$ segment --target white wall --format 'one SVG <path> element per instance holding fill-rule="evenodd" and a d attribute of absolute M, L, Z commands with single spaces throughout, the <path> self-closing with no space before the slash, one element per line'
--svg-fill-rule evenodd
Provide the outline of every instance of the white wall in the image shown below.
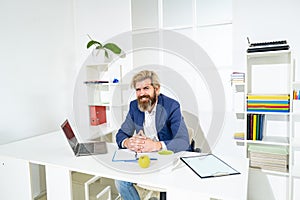
<path fill-rule="evenodd" d="M 300 39 L 299 37 L 300 31 L 298 24 L 300 13 L 299 14 L 300 1 L 296 0 L 292 0 L 278 1 L 270 0 L 258 1 L 260 0 L 245 1 L 233 0 L 233 23 L 234 27 L 233 36 L 233 66 L 236 68 L 242 68 L 246 66 L 246 57 L 245 55 L 247 47 L 247 37 L 249 37 L 251 42 L 259 42 L 277 40 L 285 40 L 289 43 L 294 56 L 299 63 L 300 57 L 300 47 L 299 43 Z M 300 74 L 299 70 L 297 74 Z"/>
<path fill-rule="evenodd" d="M 122 33 L 131 30 L 130 0 L 84 0 L 74 0 L 75 18 L 74 17 L 75 29 L 75 37 L 77 45 L 77 50 L 76 55 L 78 59 L 77 63 L 81 68 L 91 51 L 86 49 L 86 45 L 89 40 L 88 35 L 89 35 L 94 39 L 102 43 L 106 41 L 114 36 Z"/>
<path fill-rule="evenodd" d="M 0 107 L 0 144 L 29 137 L 59 129 L 59 125 L 71 110 L 74 79 L 76 71 L 75 61 L 74 28 L 73 1 L 48 0 L 40 1 L 30 0 L 26 1 L 10 0 L 1 0 L 0 13 L 0 53 L 1 57 L 0 62 L 0 86 L 1 90 Z"/>

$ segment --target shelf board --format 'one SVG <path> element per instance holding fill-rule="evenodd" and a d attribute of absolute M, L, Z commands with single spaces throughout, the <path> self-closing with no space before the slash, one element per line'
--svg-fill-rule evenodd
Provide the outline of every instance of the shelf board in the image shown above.
<path fill-rule="evenodd" d="M 276 145 L 289 146 L 289 138 L 287 137 L 268 136 L 265 136 L 262 141 L 258 140 L 247 140 L 247 143 L 252 144 L 261 144 Z"/>
<path fill-rule="evenodd" d="M 114 108 L 114 107 L 116 108 L 123 107 L 127 108 L 128 106 L 128 104 L 126 103 L 120 104 L 122 103 L 118 104 L 115 103 L 113 105 L 111 102 L 109 103 L 93 102 L 95 103 L 90 103 L 87 105 L 92 106 L 102 106 Z"/>
<path fill-rule="evenodd" d="M 270 170 L 263 169 L 251 167 L 249 165 L 249 169 L 259 171 L 264 173 L 278 175 L 285 176 L 289 176 L 289 172 L 282 172 Z"/>
<path fill-rule="evenodd" d="M 245 112 L 243 111 L 239 112 L 235 111 L 236 118 L 240 120 L 244 120 L 245 118 Z"/>
<path fill-rule="evenodd" d="M 287 116 L 291 115 L 291 112 L 254 112 L 248 111 L 245 113 L 250 114 L 258 114 L 273 115 L 280 115 Z"/>
<path fill-rule="evenodd" d="M 112 105 L 111 104 L 110 102 L 92 102 L 87 105 L 92 106 L 104 106 L 108 107 Z"/>
<path fill-rule="evenodd" d="M 102 82 L 98 81 L 100 82 L 92 81 L 85 81 L 84 84 L 89 85 L 97 85 L 112 86 L 128 86 L 128 84 L 121 84 L 120 82 L 116 83 L 108 82 Z"/>
<path fill-rule="evenodd" d="M 95 63 L 97 62 L 94 63 L 86 64 L 86 67 L 93 68 L 94 68 L 100 71 L 107 71 L 108 69 L 108 67 L 110 63 Z"/>
<path fill-rule="evenodd" d="M 245 82 L 242 82 L 240 83 L 232 81 L 233 82 L 231 82 L 233 87 L 239 87 L 244 88 L 245 86 Z"/>
<path fill-rule="evenodd" d="M 300 81 L 294 81 L 293 80 L 292 85 L 297 86 L 299 85 L 300 87 Z"/>
<path fill-rule="evenodd" d="M 110 126 L 109 124 L 105 123 L 102 124 L 97 126 L 90 126 L 91 133 L 92 133 L 91 137 L 92 139 L 95 138 L 109 134 L 117 130 L 116 129 L 114 126 Z"/>
<path fill-rule="evenodd" d="M 273 56 L 277 56 L 281 54 L 282 54 L 282 56 L 286 55 L 287 53 L 291 53 L 291 51 L 289 50 L 280 50 L 278 51 L 273 51 L 261 52 L 247 53 L 247 57 L 250 58 L 264 57 Z"/>

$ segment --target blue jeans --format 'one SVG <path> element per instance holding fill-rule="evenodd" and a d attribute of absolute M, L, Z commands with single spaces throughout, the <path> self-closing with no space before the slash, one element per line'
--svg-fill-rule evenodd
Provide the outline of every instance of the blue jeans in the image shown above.
<path fill-rule="evenodd" d="M 121 196 L 124 200 L 140 200 L 139 194 L 138 193 L 136 189 L 133 184 L 134 183 L 124 181 L 116 180 L 115 179 L 115 184 L 117 189 L 119 192 Z"/>

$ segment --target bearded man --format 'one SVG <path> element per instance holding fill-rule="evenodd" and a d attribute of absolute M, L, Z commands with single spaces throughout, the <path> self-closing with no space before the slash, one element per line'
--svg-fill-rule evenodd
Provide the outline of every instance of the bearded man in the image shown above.
<path fill-rule="evenodd" d="M 125 120 L 118 131 L 116 137 L 116 141 L 120 149 L 121 148 L 126 148 L 136 152 L 150 152 L 164 150 L 170 150 L 174 152 L 189 150 L 190 146 L 187 128 L 182 115 L 179 102 L 160 93 L 160 83 L 157 75 L 154 71 L 142 70 L 132 77 L 131 87 L 135 88 L 136 96 L 136 100 L 131 101 L 129 111 Z M 139 196 L 135 188 L 132 183 L 123 181 L 116 180 L 116 186 L 124 200 L 140 200 Z"/>

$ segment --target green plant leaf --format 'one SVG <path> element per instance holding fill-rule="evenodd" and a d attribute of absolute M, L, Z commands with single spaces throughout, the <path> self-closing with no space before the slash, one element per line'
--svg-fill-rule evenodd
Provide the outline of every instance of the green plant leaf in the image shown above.
<path fill-rule="evenodd" d="M 115 44 L 111 43 L 108 43 L 104 45 L 103 48 L 109 49 L 111 51 L 116 54 L 120 54 L 121 53 L 121 49 Z"/>
<path fill-rule="evenodd" d="M 93 45 L 95 45 L 100 48 L 97 49 L 102 48 L 102 44 L 100 42 L 93 40 L 92 40 L 88 42 L 87 47 L 88 48 L 89 48 Z"/>

